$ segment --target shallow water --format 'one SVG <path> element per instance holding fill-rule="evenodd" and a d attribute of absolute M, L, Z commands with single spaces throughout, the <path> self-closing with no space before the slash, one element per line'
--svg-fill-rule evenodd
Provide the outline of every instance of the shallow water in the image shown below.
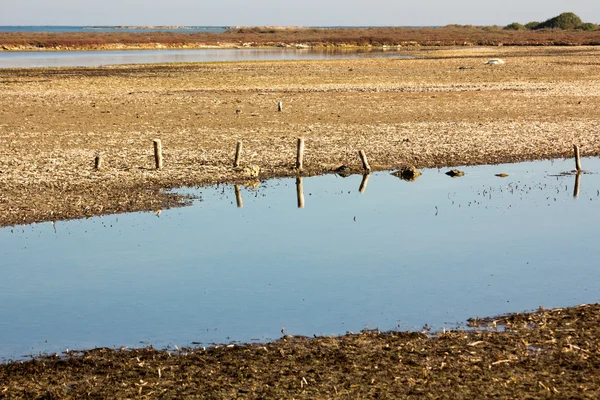
<path fill-rule="evenodd" d="M 80 66 L 85 67 L 130 64 L 151 64 L 185 62 L 206 62 L 280 60 L 314 60 L 336 58 L 355 58 L 367 55 L 371 57 L 383 57 L 412 58 L 405 55 L 399 55 L 397 51 L 391 50 L 372 50 L 358 49 L 354 51 L 348 50 L 289 49 L 213 49 L 191 50 L 129 50 L 107 51 L 72 51 L 0 52 L 0 68 L 58 67 L 73 67 Z"/>
<path fill-rule="evenodd" d="M 0 26 L 0 32 L 24 32 L 28 33 L 33 32 L 38 33 L 42 32 L 47 33 L 77 33 L 84 32 L 107 33 L 121 32 L 134 33 L 157 32 L 190 33 L 222 33 L 226 31 L 227 27 L 207 26 L 160 26 L 152 27 L 130 26 L 68 26 L 53 25 L 49 26 Z"/>
<path fill-rule="evenodd" d="M 0 358 L 16 358 L 27 354 L 104 346 L 182 346 L 194 343 L 267 340 L 281 336 L 281 330 L 294 335 L 330 335 L 369 328 L 419 330 L 426 324 L 436 329 L 452 327 L 470 317 L 595 302 L 599 301 L 600 253 L 597 249 L 597 228 L 600 224 L 600 174 L 581 175 L 578 198 L 573 196 L 575 176 L 552 176 L 572 168 L 572 160 L 463 168 L 466 176 L 452 179 L 439 170 L 427 170 L 414 182 L 405 182 L 387 173 L 373 173 L 360 194 L 362 176 L 303 178 L 304 208 L 298 208 L 296 179 L 266 181 L 256 189 L 241 188 L 239 209 L 234 186 L 184 190 L 202 197 L 193 206 L 154 213 L 138 213 L 0 229 L 0 305 Z M 593 172 L 600 172 L 600 159 L 583 159 L 583 166 Z M 499 172 L 509 173 L 507 179 L 493 176 Z"/>

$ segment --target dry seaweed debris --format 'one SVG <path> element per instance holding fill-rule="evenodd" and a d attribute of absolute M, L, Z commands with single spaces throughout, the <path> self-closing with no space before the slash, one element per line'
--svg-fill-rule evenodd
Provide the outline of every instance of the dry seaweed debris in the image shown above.
<path fill-rule="evenodd" d="M 207 398 L 405 398 L 544 398 L 552 395 L 561 398 L 597 398 L 600 394 L 600 304 L 545 310 L 481 320 L 477 324 L 485 322 L 486 329 L 444 331 L 433 334 L 425 332 L 382 332 L 370 330 L 338 337 L 295 337 L 287 335 L 275 342 L 262 344 L 228 345 L 170 350 L 143 349 L 98 349 L 74 352 L 59 356 L 38 357 L 28 361 L 0 364 L 0 398 L 70 398 L 93 397 L 127 398 L 141 396 L 147 398 L 173 398 L 201 396 Z"/>

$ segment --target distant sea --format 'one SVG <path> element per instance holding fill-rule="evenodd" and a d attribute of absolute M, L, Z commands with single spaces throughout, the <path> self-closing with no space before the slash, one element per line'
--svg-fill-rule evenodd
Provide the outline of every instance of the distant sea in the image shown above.
<path fill-rule="evenodd" d="M 230 27 L 212 26 L 0 26 L 0 32 L 34 32 L 57 33 L 97 32 L 102 32 L 106 33 L 115 32 L 135 32 L 139 33 L 150 32 L 196 33 L 221 33 L 226 31 Z M 316 26 L 310 28 L 327 28 L 331 29 L 338 28 L 376 28 L 376 26 Z M 409 28 L 432 27 L 439 27 L 437 26 L 404 26 Z"/>
<path fill-rule="evenodd" d="M 105 33 L 118 32 L 136 32 L 140 33 L 149 32 L 162 32 L 185 33 L 223 33 L 228 27 L 204 26 L 0 26 L 0 32 L 29 32 L 62 33 L 93 32 L 101 32 Z"/>

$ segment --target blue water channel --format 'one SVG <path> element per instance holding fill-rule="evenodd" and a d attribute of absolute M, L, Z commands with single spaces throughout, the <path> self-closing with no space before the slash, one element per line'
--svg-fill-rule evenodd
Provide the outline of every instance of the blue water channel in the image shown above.
<path fill-rule="evenodd" d="M 62 67 L 86 67 L 131 64 L 149 64 L 195 62 L 269 61 L 282 60 L 312 60 L 342 58 L 377 57 L 414 58 L 403 54 L 399 54 L 397 50 L 370 49 L 358 49 L 350 50 L 278 48 L 240 48 L 238 49 L 212 49 L 188 50 L 184 49 L 168 50 L 123 50 L 81 51 L 30 51 L 20 52 L 0 51 L 0 68 Z"/>
<path fill-rule="evenodd" d="M 23 33 L 80 33 L 84 32 L 105 33 L 114 33 L 119 32 L 136 33 L 159 32 L 186 33 L 222 33 L 226 31 L 228 27 L 208 26 L 62 26 L 58 25 L 40 26 L 32 26 L 23 25 L 19 26 L 0 26 L 0 32 Z"/>
<path fill-rule="evenodd" d="M 385 172 L 371 174 L 366 183 L 360 174 L 345 178 L 333 175 L 302 179 L 300 199 L 296 178 L 266 181 L 253 188 L 228 186 L 181 190 L 199 197 L 192 206 L 168 210 L 0 228 L 0 359 L 14 359 L 29 354 L 106 346 L 111 347 L 152 345 L 156 347 L 272 340 L 281 336 L 282 327 L 287 335 L 335 335 L 367 328 L 419 330 L 426 324 L 436 329 L 451 328 L 471 317 L 596 302 L 600 297 L 600 252 L 598 248 L 600 173 L 600 159 L 583 159 L 583 166 L 593 173 L 582 175 L 575 194 L 575 175 L 557 175 L 573 168 L 572 160 L 461 168 L 466 175 L 452 179 L 439 169 L 425 170 L 415 182 L 407 182 Z M 495 173 L 508 173 L 508 178 L 495 177 Z"/>

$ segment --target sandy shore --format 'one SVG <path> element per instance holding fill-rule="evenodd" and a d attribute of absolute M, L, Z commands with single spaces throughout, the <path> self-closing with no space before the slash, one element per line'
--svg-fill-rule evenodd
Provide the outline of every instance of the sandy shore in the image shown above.
<path fill-rule="evenodd" d="M 496 163 L 571 156 L 573 142 L 581 146 L 583 156 L 599 154 L 600 48 L 593 47 L 482 48 L 432 49 L 413 52 L 417 59 L 362 59 L 309 61 L 184 64 L 90 68 L 0 69 L 0 226 L 140 210 L 154 210 L 178 204 L 183 200 L 162 194 L 161 188 L 245 180 L 244 173 L 231 168 L 237 140 L 244 141 L 243 166 L 260 166 L 260 179 L 297 174 L 294 169 L 296 138 L 306 139 L 305 175 L 325 173 L 345 164 L 358 172 L 361 166 L 357 151 L 364 149 L 374 170 L 413 165 L 419 168 Z M 166 163 L 161 171 L 154 170 L 152 139 L 161 138 Z M 507 63 L 494 66 L 483 64 L 492 57 L 502 57 Z M 104 167 L 95 172 L 93 159 L 101 153 Z M 283 101 L 283 112 L 277 112 L 277 101 Z"/>

